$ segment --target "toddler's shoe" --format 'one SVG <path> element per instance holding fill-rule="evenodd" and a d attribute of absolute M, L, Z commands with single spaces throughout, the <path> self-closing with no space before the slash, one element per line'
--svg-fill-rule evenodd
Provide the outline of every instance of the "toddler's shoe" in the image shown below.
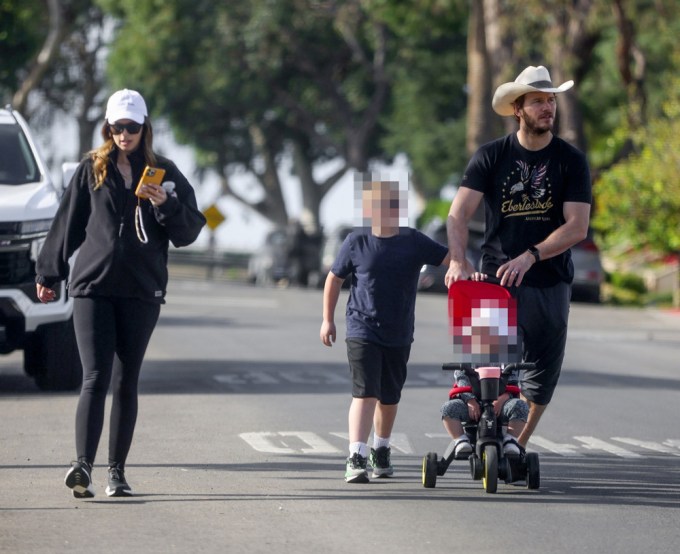
<path fill-rule="evenodd" d="M 454 451 L 454 459 L 467 459 L 473 451 L 472 446 L 468 437 L 464 436 L 455 440 Z"/>

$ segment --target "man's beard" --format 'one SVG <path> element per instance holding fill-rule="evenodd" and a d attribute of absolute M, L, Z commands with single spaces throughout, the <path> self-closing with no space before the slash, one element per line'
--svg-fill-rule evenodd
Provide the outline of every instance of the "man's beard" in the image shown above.
<path fill-rule="evenodd" d="M 523 112 L 523 118 L 526 130 L 530 134 L 537 136 L 542 136 L 550 132 L 552 132 L 554 124 L 554 117 L 550 123 L 541 122 L 538 118 L 533 118 L 528 115 L 524 110 Z"/>

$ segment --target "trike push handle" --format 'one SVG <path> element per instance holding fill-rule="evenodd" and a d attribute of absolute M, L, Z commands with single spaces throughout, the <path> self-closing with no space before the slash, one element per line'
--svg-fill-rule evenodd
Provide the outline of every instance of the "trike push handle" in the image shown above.
<path fill-rule="evenodd" d="M 520 362 L 516 363 L 507 364 L 503 369 L 503 374 L 509 374 L 516 370 L 526 370 L 535 369 L 536 365 L 535 363 L 527 362 Z M 442 366 L 442 370 L 447 371 L 459 370 L 468 371 L 474 371 L 475 365 L 468 363 L 444 363 Z"/>

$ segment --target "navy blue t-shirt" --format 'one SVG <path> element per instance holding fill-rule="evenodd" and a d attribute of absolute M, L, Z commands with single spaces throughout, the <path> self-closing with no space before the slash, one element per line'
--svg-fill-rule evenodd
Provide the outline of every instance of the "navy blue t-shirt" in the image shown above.
<path fill-rule="evenodd" d="M 413 341 L 417 284 L 420 271 L 423 265 L 440 265 L 448 252 L 447 248 L 413 228 L 400 228 L 400 234 L 385 238 L 376 237 L 368 230 L 356 229 L 347 236 L 331 269 L 332 273 L 342 279 L 351 278 L 350 292 L 346 310 L 347 338 L 359 338 L 390 347 L 407 346 Z"/>
<path fill-rule="evenodd" d="M 554 136 L 546 148 L 531 152 L 520 145 L 514 133 L 482 146 L 472 157 L 460 185 L 484 193 L 486 220 L 485 242 L 483 246 L 482 271 L 494 275 L 499 266 L 526 251 L 528 247 L 542 242 L 547 236 L 564 223 L 563 206 L 565 202 L 591 203 L 591 178 L 585 155 L 562 139 Z M 524 278 L 526 285 L 538 287 L 552 286 L 562 281 L 569 283 L 574 279 L 570 250 L 561 254 L 533 265 Z"/>

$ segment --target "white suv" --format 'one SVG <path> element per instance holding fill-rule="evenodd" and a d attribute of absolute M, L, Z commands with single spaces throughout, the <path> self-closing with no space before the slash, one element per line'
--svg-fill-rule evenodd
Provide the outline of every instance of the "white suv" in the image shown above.
<path fill-rule="evenodd" d="M 24 370 L 34 378 L 39 387 L 46 390 L 71 390 L 81 385 L 82 371 L 74 334 L 72 318 L 72 300 L 67 296 L 64 282 L 57 290 L 57 299 L 49 304 L 41 304 L 36 296 L 35 275 L 35 262 L 58 206 L 60 197 L 66 184 L 54 185 L 24 119 L 8 107 L 0 110 L 0 354 L 6 354 L 19 349 L 24 349 Z"/>

